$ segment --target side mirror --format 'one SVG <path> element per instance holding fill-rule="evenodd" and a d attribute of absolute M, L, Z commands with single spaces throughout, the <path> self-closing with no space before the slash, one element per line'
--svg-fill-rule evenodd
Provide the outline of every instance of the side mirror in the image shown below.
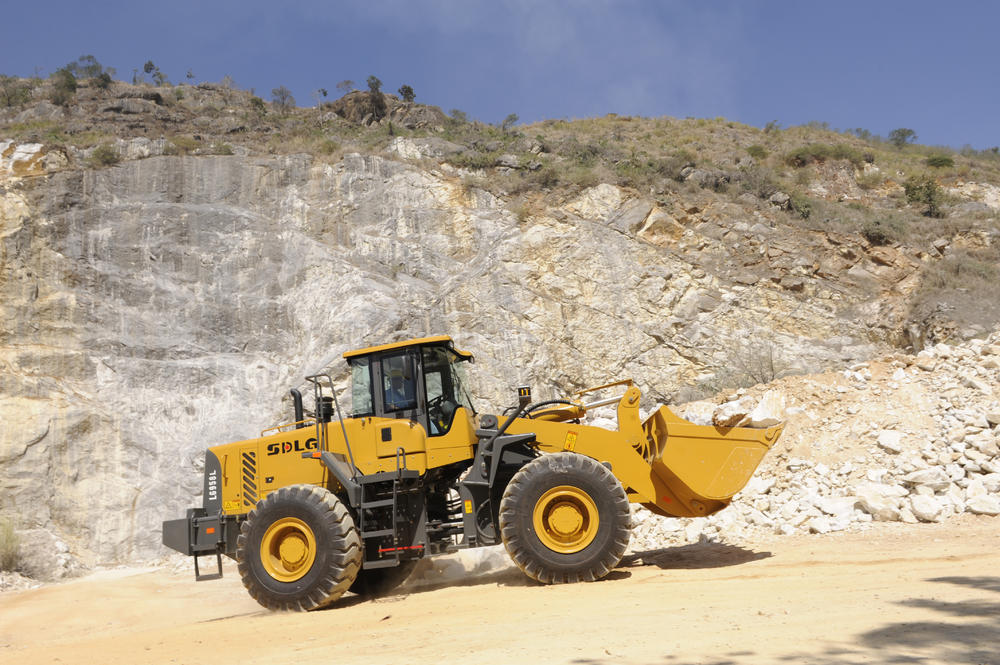
<path fill-rule="evenodd" d="M 521 386 L 517 388 L 518 394 L 518 401 L 519 409 L 522 409 L 528 405 L 531 401 L 531 390 L 530 386 Z"/>

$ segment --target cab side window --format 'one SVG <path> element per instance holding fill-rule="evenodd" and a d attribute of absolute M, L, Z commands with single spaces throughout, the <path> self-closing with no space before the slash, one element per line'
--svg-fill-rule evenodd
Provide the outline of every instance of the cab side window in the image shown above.
<path fill-rule="evenodd" d="M 374 414 L 370 360 L 366 357 L 351 360 L 352 389 L 351 393 L 352 401 L 351 408 L 353 417 L 361 417 L 370 416 Z"/>

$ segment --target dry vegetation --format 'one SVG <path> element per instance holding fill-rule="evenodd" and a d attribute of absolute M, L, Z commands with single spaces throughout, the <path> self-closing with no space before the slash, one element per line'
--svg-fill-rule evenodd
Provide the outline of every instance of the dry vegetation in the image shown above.
<path fill-rule="evenodd" d="M 371 96 L 358 92 L 308 108 L 268 102 L 231 84 L 175 85 L 80 79 L 71 94 L 57 78 L 46 80 L 0 77 L 0 137 L 86 151 L 84 165 L 97 169 L 115 165 L 121 157 L 114 147 L 117 138 L 165 139 L 164 154 L 201 155 L 310 153 L 315 159 L 333 164 L 348 152 L 382 152 L 396 136 L 443 139 L 453 147 L 442 159 L 421 165 L 436 168 L 441 160 L 460 170 L 466 187 L 487 189 L 505 198 L 521 221 L 598 183 L 614 183 L 668 206 L 673 202 L 730 203 L 765 213 L 771 222 L 794 229 L 857 236 L 871 245 L 905 246 L 932 259 L 915 295 L 914 312 L 932 309 L 944 301 L 969 310 L 969 320 L 1000 319 L 1000 306 L 995 288 L 997 220 L 994 209 L 960 204 L 944 192 L 958 183 L 1000 184 L 1000 148 L 980 151 L 886 141 L 861 128 L 838 132 L 819 122 L 784 129 L 772 122 L 762 129 L 724 119 L 643 118 L 609 114 L 602 117 L 497 126 L 469 120 L 460 110 L 449 113 L 385 95 L 385 118 L 360 122 Z M 956 240 L 954 251 L 943 257 L 932 246 L 941 239 Z M 787 196 L 787 202 L 776 207 L 768 200 L 777 195 Z M 407 122 L 407 113 L 420 115 L 433 121 Z"/>
<path fill-rule="evenodd" d="M 0 519 L 0 571 L 17 571 L 20 565 L 20 552 L 19 554 L 20 541 L 14 526 L 14 522 L 8 518 L 4 517 Z"/>

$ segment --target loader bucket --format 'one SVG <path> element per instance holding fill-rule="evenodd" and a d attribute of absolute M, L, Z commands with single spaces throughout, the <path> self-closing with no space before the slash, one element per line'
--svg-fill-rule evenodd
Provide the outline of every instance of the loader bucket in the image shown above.
<path fill-rule="evenodd" d="M 657 497 L 655 512 L 678 514 L 678 507 L 674 500 L 686 505 L 695 514 L 709 514 L 727 505 L 730 499 L 746 485 L 765 454 L 777 440 L 783 428 L 782 424 L 765 429 L 738 427 L 701 426 L 682 419 L 666 406 L 662 406 L 643 422 L 647 447 L 642 451 L 653 472 L 670 490 L 674 496 Z"/>

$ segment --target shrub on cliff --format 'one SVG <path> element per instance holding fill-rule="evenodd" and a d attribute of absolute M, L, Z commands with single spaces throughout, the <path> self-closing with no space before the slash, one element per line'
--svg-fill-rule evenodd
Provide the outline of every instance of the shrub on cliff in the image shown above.
<path fill-rule="evenodd" d="M 202 144 L 198 139 L 181 135 L 169 137 L 168 142 L 164 150 L 164 154 L 171 155 L 184 155 L 191 154 L 200 149 Z"/>
<path fill-rule="evenodd" d="M 921 203 L 927 206 L 923 215 L 929 217 L 939 218 L 944 216 L 941 206 L 944 198 L 943 192 L 933 177 L 929 175 L 915 175 L 908 178 L 903 185 L 907 201 L 911 203 Z"/>
<path fill-rule="evenodd" d="M 954 160 L 951 156 L 944 154 L 935 154 L 937 155 L 932 155 L 926 158 L 925 163 L 929 166 L 935 168 L 954 167 Z"/>
<path fill-rule="evenodd" d="M 748 192 L 761 199 L 767 199 L 779 190 L 773 172 L 768 168 L 759 166 L 755 166 L 740 170 L 740 184 L 743 191 Z"/>
<path fill-rule="evenodd" d="M 256 116 L 261 118 L 266 115 L 266 109 L 264 101 L 259 97 L 254 95 L 250 97 L 249 102 L 250 109 Z"/>
<path fill-rule="evenodd" d="M 790 165 L 796 167 L 803 167 L 813 163 L 822 163 L 829 160 L 846 160 L 859 167 L 864 161 L 864 154 L 848 145 L 840 144 L 833 145 L 827 144 L 810 144 L 795 149 L 786 155 L 786 162 Z"/>
<path fill-rule="evenodd" d="M 873 246 L 880 246 L 889 245 L 896 241 L 896 235 L 891 228 L 880 220 L 872 220 L 863 225 L 861 232 L 864 238 Z"/>
<path fill-rule="evenodd" d="M 13 521 L 8 518 L 0 518 L 0 571 L 16 571 L 21 565 L 19 550 L 20 540 L 14 528 Z"/>
<path fill-rule="evenodd" d="M 0 75 L 0 107 L 15 107 L 20 106 L 30 101 L 33 86 L 30 80 L 25 80 L 12 76 Z"/>
<path fill-rule="evenodd" d="M 789 205 L 790 209 L 796 213 L 801 219 L 808 219 L 812 212 L 812 201 L 806 196 L 797 192 L 793 192 L 790 194 Z"/>
<path fill-rule="evenodd" d="M 51 82 L 51 86 L 49 98 L 52 103 L 61 106 L 67 106 L 72 99 L 77 89 L 77 81 L 73 74 L 66 68 L 62 68 L 53 73 L 50 78 Z"/>
<path fill-rule="evenodd" d="M 116 164 L 121 160 L 114 146 L 107 144 L 103 144 L 94 148 L 90 158 L 90 162 L 91 166 L 96 167 L 110 166 Z"/>
<path fill-rule="evenodd" d="M 696 383 L 682 388 L 672 396 L 672 401 L 680 403 L 702 399 L 723 391 L 729 391 L 769 383 L 781 377 L 802 372 L 795 367 L 779 342 L 772 335 L 755 338 L 734 339 L 729 343 L 727 355 L 713 366 L 705 368 L 712 371 Z"/>

